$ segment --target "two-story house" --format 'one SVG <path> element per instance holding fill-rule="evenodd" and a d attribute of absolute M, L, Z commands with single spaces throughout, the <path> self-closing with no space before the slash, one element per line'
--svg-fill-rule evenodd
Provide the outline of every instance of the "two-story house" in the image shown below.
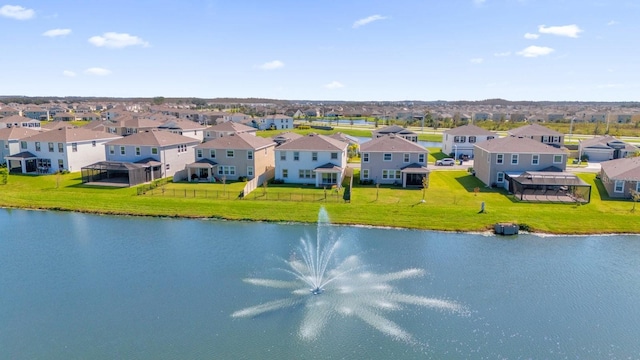
<path fill-rule="evenodd" d="M 173 119 L 164 122 L 158 126 L 158 129 L 172 132 L 181 135 L 193 138 L 202 142 L 204 139 L 204 132 L 207 127 L 198 123 L 194 121 L 181 119 Z"/>
<path fill-rule="evenodd" d="M 293 129 L 293 117 L 288 116 L 280 114 L 271 115 L 255 119 L 252 121 L 259 130 L 265 130 L 269 129 L 274 130 L 278 130 Z"/>
<path fill-rule="evenodd" d="M 456 159 L 463 157 L 473 158 L 473 153 L 474 145 L 477 143 L 493 139 L 498 137 L 496 133 L 490 131 L 471 124 L 470 124 L 443 131 L 442 146 L 442 152 L 445 154 L 450 154 Z"/>
<path fill-rule="evenodd" d="M 565 170 L 568 154 L 563 150 L 530 138 L 521 138 L 509 136 L 502 138 L 497 138 L 474 144 L 474 168 L 475 174 L 485 185 L 509 188 L 507 176 L 517 176 L 526 171 L 552 171 L 561 172 Z"/>
<path fill-rule="evenodd" d="M 153 167 L 153 176 L 152 180 L 157 178 L 174 176 L 176 172 L 184 169 L 187 164 L 193 161 L 194 147 L 200 143 L 198 140 L 181 135 L 166 131 L 154 130 L 140 132 L 111 141 L 107 142 L 103 151 L 107 161 L 112 161 L 144 164 L 148 164 Z"/>
<path fill-rule="evenodd" d="M 287 183 L 308 184 L 313 184 L 317 187 L 337 185 L 339 186 L 342 182 L 347 164 L 347 143 L 326 136 L 313 133 L 304 137 L 292 140 L 284 143 L 275 149 L 276 179 L 280 179 Z"/>
<path fill-rule="evenodd" d="M 413 142 L 418 142 L 418 134 L 412 131 L 397 125 L 392 125 L 376 130 L 372 132 L 372 138 L 375 138 L 393 134 L 406 139 Z"/>
<path fill-rule="evenodd" d="M 6 128 L 0 128 L 0 164 L 5 164 L 6 162 L 5 157 L 8 156 L 20 153 L 21 152 L 20 145 L 20 140 L 27 137 L 38 134 L 40 132 L 31 128 L 13 127 Z"/>
<path fill-rule="evenodd" d="M 507 135 L 519 138 L 529 138 L 545 144 L 560 148 L 564 147 L 564 134 L 540 125 L 538 124 L 531 124 L 509 130 Z"/>
<path fill-rule="evenodd" d="M 381 184 L 402 184 L 403 187 L 412 186 L 422 186 L 423 179 L 429 177 L 429 171 L 427 168 L 427 157 L 428 153 L 427 149 L 414 142 L 392 134 L 373 139 L 362 144 L 360 148 L 361 160 L 361 164 L 360 181 L 370 181 Z"/>
<path fill-rule="evenodd" d="M 17 115 L 13 115 L 5 118 L 0 118 L 0 128 L 18 127 L 29 128 L 39 130 L 41 127 L 41 121 L 39 120 L 28 118 L 21 116 Z"/>
<path fill-rule="evenodd" d="M 187 165 L 187 178 L 191 181 L 212 181 L 216 178 L 221 179 L 236 180 L 243 177 L 249 180 L 262 174 L 275 166 L 275 158 L 274 151 L 276 143 L 269 139 L 244 133 L 232 134 L 202 143 L 195 147 L 195 162 Z"/>
<path fill-rule="evenodd" d="M 116 135 L 67 126 L 38 133 L 20 140 L 20 152 L 6 157 L 9 162 L 11 171 L 22 173 L 53 173 L 63 170 L 72 171 L 80 171 L 82 167 L 105 159 L 104 148 L 104 143 L 120 138 Z"/>
<path fill-rule="evenodd" d="M 221 123 L 211 126 L 205 129 L 204 134 L 204 141 L 206 141 L 230 135 L 236 133 L 248 133 L 254 135 L 257 133 L 257 129 L 246 125 L 235 122 L 230 121 L 226 121 Z"/>

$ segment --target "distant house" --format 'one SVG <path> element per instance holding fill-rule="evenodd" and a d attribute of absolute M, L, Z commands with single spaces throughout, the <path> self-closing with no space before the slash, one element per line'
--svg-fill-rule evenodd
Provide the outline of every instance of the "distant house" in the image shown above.
<path fill-rule="evenodd" d="M 564 134 L 540 125 L 538 124 L 531 124 L 509 130 L 507 135 L 519 138 L 529 138 L 542 143 L 560 148 L 564 147 Z"/>
<path fill-rule="evenodd" d="M 273 141 L 279 146 L 288 141 L 291 141 L 302 137 L 304 136 L 297 133 L 291 132 L 283 132 L 279 134 L 272 137 Z"/>
<path fill-rule="evenodd" d="M 14 108 L 7 106 L 3 106 L 1 107 L 0 108 L 0 118 L 3 117 L 7 117 L 17 115 L 21 114 L 20 113 L 20 111 Z"/>
<path fill-rule="evenodd" d="M 76 120 L 76 115 L 72 113 L 66 112 L 59 112 L 53 116 L 53 120 L 56 121 L 67 121 L 67 122 Z"/>
<path fill-rule="evenodd" d="M 623 158 L 602 162 L 601 167 L 600 178 L 609 196 L 615 198 L 630 198 L 631 194 L 630 190 L 634 190 L 640 192 L 640 157 L 632 157 L 630 158 Z"/>
<path fill-rule="evenodd" d="M 190 120 L 176 119 L 171 120 L 167 121 L 158 126 L 158 130 L 164 130 L 172 132 L 177 134 L 182 135 L 193 138 L 202 142 L 204 139 L 204 133 L 207 128 L 206 126 Z"/>
<path fill-rule="evenodd" d="M 257 129 L 261 130 L 265 130 L 269 129 L 274 130 L 280 130 L 293 129 L 293 117 L 278 114 L 276 115 L 270 115 L 265 117 L 253 119 L 252 121 L 255 125 Z"/>
<path fill-rule="evenodd" d="M 262 174 L 275 166 L 275 159 L 274 150 L 276 143 L 269 139 L 244 133 L 233 134 L 208 141 L 195 147 L 195 162 L 186 165 L 188 181 L 200 180 L 211 181 L 216 177 L 220 179 L 224 177 L 229 180 L 238 180 L 241 176 L 249 180 Z"/>
<path fill-rule="evenodd" d="M 13 115 L 5 118 L 0 118 L 0 129 L 2 128 L 19 127 L 35 129 L 39 130 L 41 127 L 41 121 L 17 115 Z"/>
<path fill-rule="evenodd" d="M 306 136 L 282 144 L 276 150 L 276 179 L 280 179 L 287 183 L 306 184 L 314 184 L 316 187 L 338 185 L 342 183 L 347 164 L 347 143 L 325 136 L 312 133 Z"/>
<path fill-rule="evenodd" d="M 579 145 L 579 153 L 583 156 L 587 156 L 589 161 L 596 162 L 617 159 L 627 157 L 640 151 L 636 146 L 624 142 L 610 135 L 598 136 L 591 139 L 582 140 Z"/>
<path fill-rule="evenodd" d="M 445 154 L 453 154 L 456 158 L 460 158 L 462 156 L 467 156 L 473 159 L 473 150 L 475 144 L 484 141 L 493 139 L 498 137 L 496 133 L 486 130 L 474 125 L 465 125 L 444 131 L 443 130 L 442 147 L 442 152 Z"/>
<path fill-rule="evenodd" d="M 392 125 L 394 126 L 389 126 L 376 130 L 372 132 L 372 138 L 376 138 L 388 135 L 393 134 L 406 139 L 413 142 L 418 142 L 418 134 L 412 131 L 407 129 L 400 126 Z"/>
<path fill-rule="evenodd" d="M 27 108 L 23 109 L 22 114 L 22 116 L 33 119 L 38 120 L 48 120 L 49 115 L 49 111 L 47 109 L 39 107 L 33 106 L 28 106 Z"/>
<path fill-rule="evenodd" d="M 204 140 L 206 141 L 226 136 L 233 134 L 244 133 L 248 133 L 254 135 L 257 131 L 257 129 L 246 125 L 230 121 L 226 121 L 209 127 L 205 129 L 204 134 Z"/>
<path fill-rule="evenodd" d="M 403 187 L 412 186 L 422 186 L 423 178 L 428 178 L 429 174 L 427 167 L 427 159 L 428 151 L 423 147 L 414 142 L 408 140 L 393 134 L 373 139 L 362 144 L 360 152 L 361 154 L 361 165 L 360 180 L 365 181 L 370 180 L 377 184 L 402 184 Z"/>
<path fill-rule="evenodd" d="M 474 145 L 474 169 L 476 177 L 489 186 L 495 186 L 509 188 L 507 176 L 517 176 L 526 171 L 554 171 L 558 172 L 566 170 L 567 153 L 559 148 L 539 142 L 530 138 L 521 138 L 510 136 L 488 140 Z"/>
<path fill-rule="evenodd" d="M 109 141 L 119 138 L 119 136 L 85 129 L 66 126 L 56 129 L 38 133 L 20 140 L 20 153 L 6 157 L 9 162 L 11 171 L 21 173 L 54 173 L 60 170 L 80 171 L 82 167 L 105 159 L 104 144 Z"/>

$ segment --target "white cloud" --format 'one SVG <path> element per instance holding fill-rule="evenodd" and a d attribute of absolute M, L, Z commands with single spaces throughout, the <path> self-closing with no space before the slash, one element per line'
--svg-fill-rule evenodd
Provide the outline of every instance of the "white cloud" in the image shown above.
<path fill-rule="evenodd" d="M 470 62 L 475 64 L 479 64 L 483 62 L 485 60 L 482 58 L 474 58 L 470 59 Z"/>
<path fill-rule="evenodd" d="M 21 6 L 13 5 L 5 5 L 0 8 L 0 16 L 11 18 L 18 20 L 26 20 L 32 18 L 35 14 L 35 10 L 25 8 Z"/>
<path fill-rule="evenodd" d="M 507 52 L 494 53 L 494 56 L 499 57 L 504 57 L 512 55 L 510 51 L 505 51 Z"/>
<path fill-rule="evenodd" d="M 608 22 L 607 25 L 608 26 L 618 25 L 619 23 L 618 21 L 612 20 Z"/>
<path fill-rule="evenodd" d="M 553 52 L 555 50 L 549 47 L 534 46 L 530 46 L 517 53 L 519 55 L 525 57 L 535 57 L 547 55 Z"/>
<path fill-rule="evenodd" d="M 105 76 L 111 74 L 111 71 L 105 68 L 93 67 L 94 68 L 89 68 L 84 71 L 85 73 L 90 75 Z"/>
<path fill-rule="evenodd" d="M 332 82 L 325 85 L 324 86 L 325 88 L 330 89 L 336 89 L 343 88 L 344 86 L 343 84 L 337 81 L 332 81 Z"/>
<path fill-rule="evenodd" d="M 373 15 L 366 18 L 360 19 L 354 22 L 353 26 L 351 27 L 356 28 L 357 28 L 368 24 L 377 21 L 387 19 L 387 17 L 379 15 Z"/>
<path fill-rule="evenodd" d="M 573 23 L 572 25 L 558 26 L 550 26 L 548 27 L 544 25 L 540 25 L 538 28 L 538 32 L 545 34 L 549 34 L 574 38 L 577 38 L 578 36 L 583 30 Z"/>
<path fill-rule="evenodd" d="M 76 73 L 72 71 L 68 70 L 64 70 L 63 73 L 64 76 L 71 77 L 75 77 L 76 75 Z"/>
<path fill-rule="evenodd" d="M 257 67 L 264 70 L 273 70 L 285 67 L 283 62 L 278 60 L 274 60 L 274 61 L 267 62 Z"/>
<path fill-rule="evenodd" d="M 473 0 L 474 5 L 479 6 L 483 5 L 486 1 L 487 0 Z"/>
<path fill-rule="evenodd" d="M 43 36 L 54 37 L 61 36 L 65 36 L 71 33 L 72 32 L 71 29 L 53 29 L 47 31 L 42 34 Z"/>
<path fill-rule="evenodd" d="M 106 32 L 101 36 L 95 36 L 91 37 L 88 41 L 92 44 L 98 47 L 117 48 L 123 48 L 129 46 L 134 46 L 139 45 L 144 47 L 148 47 L 149 43 L 138 37 L 125 33 Z"/>
<path fill-rule="evenodd" d="M 525 39 L 537 39 L 541 36 L 539 34 L 531 33 L 525 33 L 524 36 Z"/>

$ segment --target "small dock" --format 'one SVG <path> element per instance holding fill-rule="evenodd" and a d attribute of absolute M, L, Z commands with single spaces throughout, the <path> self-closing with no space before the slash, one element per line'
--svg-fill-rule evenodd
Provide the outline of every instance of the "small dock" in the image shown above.
<path fill-rule="evenodd" d="M 496 223 L 494 226 L 494 230 L 495 234 L 499 235 L 503 235 L 507 236 L 512 235 L 517 235 L 519 231 L 519 227 L 518 224 L 512 223 Z"/>

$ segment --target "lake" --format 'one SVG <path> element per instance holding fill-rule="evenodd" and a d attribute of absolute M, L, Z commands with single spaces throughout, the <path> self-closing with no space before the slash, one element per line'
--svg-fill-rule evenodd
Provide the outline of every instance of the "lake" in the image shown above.
<path fill-rule="evenodd" d="M 636 236 L 535 236 L 497 237 L 488 235 L 338 226 L 311 225 L 103 216 L 74 213 L 0 209 L 0 354 L 7 359 L 415 359 L 579 358 L 598 359 L 640 358 L 640 312 L 637 307 L 640 296 L 640 238 Z M 323 292 L 316 295 L 304 288 L 293 291 L 287 286 L 299 280 L 294 274 L 306 250 L 320 258 L 330 251 L 312 247 L 319 238 L 322 244 L 337 241 L 326 263 L 338 280 L 323 285 Z"/>

